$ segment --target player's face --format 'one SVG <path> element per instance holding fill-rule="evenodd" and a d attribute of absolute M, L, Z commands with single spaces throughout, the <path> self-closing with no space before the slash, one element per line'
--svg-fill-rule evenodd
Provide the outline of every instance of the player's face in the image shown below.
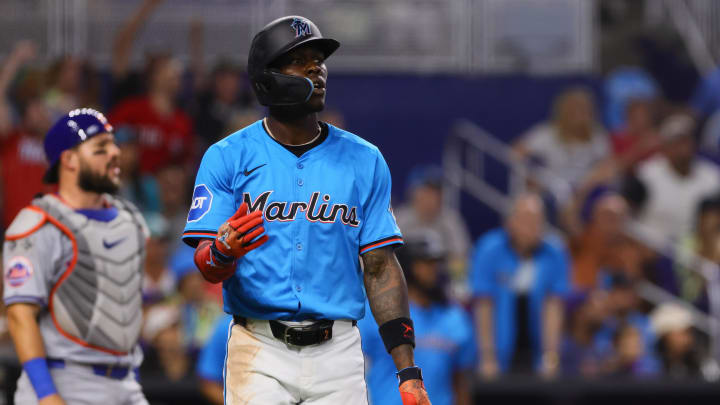
<path fill-rule="evenodd" d="M 313 82 L 314 88 L 311 96 L 306 105 L 309 107 L 310 112 L 318 112 L 323 110 L 325 104 L 326 86 L 328 72 L 324 62 L 325 58 L 324 54 L 320 51 L 309 46 L 305 46 L 296 49 L 280 57 L 275 64 L 280 73 L 308 78 Z"/>
<path fill-rule="evenodd" d="M 78 185 L 85 191 L 104 193 L 112 193 L 116 192 L 120 185 L 120 148 L 116 145 L 113 134 L 105 133 L 91 138 L 79 146 L 77 150 L 79 163 Z"/>

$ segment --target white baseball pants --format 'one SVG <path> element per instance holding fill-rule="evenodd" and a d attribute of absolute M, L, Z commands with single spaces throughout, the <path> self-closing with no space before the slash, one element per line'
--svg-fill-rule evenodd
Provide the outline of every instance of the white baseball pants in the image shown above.
<path fill-rule="evenodd" d="M 368 405 L 367 392 L 364 376 L 364 362 L 359 331 L 350 321 L 334 321 L 332 339 L 320 344 L 302 347 L 288 345 L 273 336 L 268 321 L 247 319 L 247 326 L 232 323 L 228 335 L 228 347 L 224 373 L 225 405 L 325 405 Z M 303 325 L 308 323 L 287 323 Z"/>

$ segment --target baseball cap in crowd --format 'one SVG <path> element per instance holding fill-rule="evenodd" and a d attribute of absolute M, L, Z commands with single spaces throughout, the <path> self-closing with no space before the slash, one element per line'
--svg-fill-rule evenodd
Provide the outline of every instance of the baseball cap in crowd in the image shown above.
<path fill-rule="evenodd" d="M 443 173 L 441 167 L 434 165 L 422 165 L 420 166 L 415 166 L 408 175 L 407 182 L 407 190 L 410 191 L 420 186 L 424 186 L 441 187 L 443 180 Z"/>
<path fill-rule="evenodd" d="M 684 114 L 674 114 L 665 119 L 662 124 L 659 132 L 663 140 L 669 141 L 683 137 L 693 135 L 695 127 L 695 121 L 691 116 Z"/>
<path fill-rule="evenodd" d="M 651 314 L 650 317 L 651 324 L 657 336 L 660 337 L 667 333 L 675 331 L 681 331 L 693 326 L 693 320 L 690 311 L 678 304 L 670 303 L 660 304 Z"/>
<path fill-rule="evenodd" d="M 44 140 L 44 148 L 49 167 L 43 178 L 44 183 L 56 183 L 58 180 L 58 174 L 59 160 L 62 152 L 71 149 L 94 136 L 105 133 L 113 133 L 113 128 L 103 114 L 98 111 L 91 108 L 83 108 L 73 110 L 58 120 L 50 129 L 47 133 Z"/>

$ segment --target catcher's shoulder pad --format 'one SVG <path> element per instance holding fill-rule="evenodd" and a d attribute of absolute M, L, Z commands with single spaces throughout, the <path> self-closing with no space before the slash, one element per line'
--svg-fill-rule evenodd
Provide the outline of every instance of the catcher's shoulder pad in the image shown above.
<path fill-rule="evenodd" d="M 24 208 L 19 212 L 6 231 L 5 238 L 11 240 L 23 238 L 33 233 L 42 227 L 42 226 L 47 220 L 47 214 L 42 210 L 32 206 L 29 206 Z"/>

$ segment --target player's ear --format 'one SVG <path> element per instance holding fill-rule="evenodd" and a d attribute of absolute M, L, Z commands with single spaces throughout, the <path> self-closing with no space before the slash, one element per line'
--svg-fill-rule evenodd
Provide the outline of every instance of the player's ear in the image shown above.
<path fill-rule="evenodd" d="M 77 150 L 74 148 L 62 152 L 60 158 L 60 165 L 66 169 L 71 171 L 75 171 L 79 170 L 79 155 Z"/>

